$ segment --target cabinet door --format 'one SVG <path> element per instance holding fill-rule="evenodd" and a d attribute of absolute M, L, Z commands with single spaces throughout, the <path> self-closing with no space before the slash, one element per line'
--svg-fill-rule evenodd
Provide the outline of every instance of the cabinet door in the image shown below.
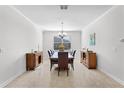
<path fill-rule="evenodd" d="M 34 54 L 27 54 L 26 57 L 26 66 L 27 70 L 34 70 L 35 66 Z"/>
<path fill-rule="evenodd" d="M 35 55 L 33 53 L 31 56 L 31 67 L 34 71 L 35 67 Z"/>
<path fill-rule="evenodd" d="M 39 65 L 42 61 L 42 55 L 39 55 L 38 60 Z"/>
<path fill-rule="evenodd" d="M 96 67 L 96 54 L 95 53 L 91 53 L 90 56 L 89 60 L 89 64 L 90 68 L 91 68 L 95 69 Z"/>

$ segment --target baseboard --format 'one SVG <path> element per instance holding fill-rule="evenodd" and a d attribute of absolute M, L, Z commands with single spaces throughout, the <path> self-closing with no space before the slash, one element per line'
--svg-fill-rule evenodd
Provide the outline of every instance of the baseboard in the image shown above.
<path fill-rule="evenodd" d="M 6 86 L 11 82 L 24 73 L 26 71 L 23 71 L 19 73 L 5 81 L 4 83 L 0 84 L 0 88 L 2 88 Z"/>
<path fill-rule="evenodd" d="M 99 70 L 104 73 L 108 76 L 112 78 L 112 79 L 116 81 L 122 85 L 124 85 L 124 81 L 123 81 L 118 78 L 107 72 L 101 68 L 98 67 Z"/>

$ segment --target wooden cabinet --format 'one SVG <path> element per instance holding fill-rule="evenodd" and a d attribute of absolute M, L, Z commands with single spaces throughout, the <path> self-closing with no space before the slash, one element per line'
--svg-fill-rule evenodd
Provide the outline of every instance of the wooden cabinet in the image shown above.
<path fill-rule="evenodd" d="M 42 59 L 43 60 L 42 52 L 38 52 L 36 53 L 26 53 L 26 69 L 27 71 L 31 70 L 35 70 L 35 68 L 39 66 L 42 61 L 43 63 Z"/>
<path fill-rule="evenodd" d="M 81 51 L 81 63 L 83 63 L 87 68 L 92 69 L 96 69 L 97 62 L 96 61 L 96 53 L 94 53 L 91 51 L 85 51 L 87 52 Z"/>

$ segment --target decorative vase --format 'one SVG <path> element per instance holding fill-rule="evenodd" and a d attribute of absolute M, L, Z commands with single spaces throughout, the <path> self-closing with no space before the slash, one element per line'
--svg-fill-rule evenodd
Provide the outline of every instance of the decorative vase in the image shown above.
<path fill-rule="evenodd" d="M 64 44 L 62 42 L 59 46 L 59 51 L 64 51 Z"/>

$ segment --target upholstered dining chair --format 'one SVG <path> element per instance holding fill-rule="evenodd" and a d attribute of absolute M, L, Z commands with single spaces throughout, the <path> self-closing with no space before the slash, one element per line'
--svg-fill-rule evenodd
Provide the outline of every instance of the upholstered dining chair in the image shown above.
<path fill-rule="evenodd" d="M 73 58 L 69 60 L 69 64 L 71 64 L 71 66 L 73 69 L 74 71 L 74 61 L 76 50 L 74 50 L 72 54 Z"/>
<path fill-rule="evenodd" d="M 58 60 L 56 59 L 51 59 L 52 54 L 51 53 L 49 49 L 48 52 L 48 53 L 50 61 L 50 71 L 51 71 L 54 64 L 58 64 Z"/>
<path fill-rule="evenodd" d="M 72 54 L 73 57 L 75 57 L 76 50 L 74 50 Z"/>
<path fill-rule="evenodd" d="M 54 54 L 54 50 L 50 50 L 51 54 L 53 55 Z"/>
<path fill-rule="evenodd" d="M 52 55 L 52 54 L 50 50 L 48 50 L 48 54 L 50 58 Z"/>
<path fill-rule="evenodd" d="M 69 71 L 68 64 L 69 59 L 68 56 L 68 52 L 58 52 L 58 75 L 59 77 L 59 72 L 62 70 L 67 70 L 67 77 L 68 75 L 68 69 Z"/>

